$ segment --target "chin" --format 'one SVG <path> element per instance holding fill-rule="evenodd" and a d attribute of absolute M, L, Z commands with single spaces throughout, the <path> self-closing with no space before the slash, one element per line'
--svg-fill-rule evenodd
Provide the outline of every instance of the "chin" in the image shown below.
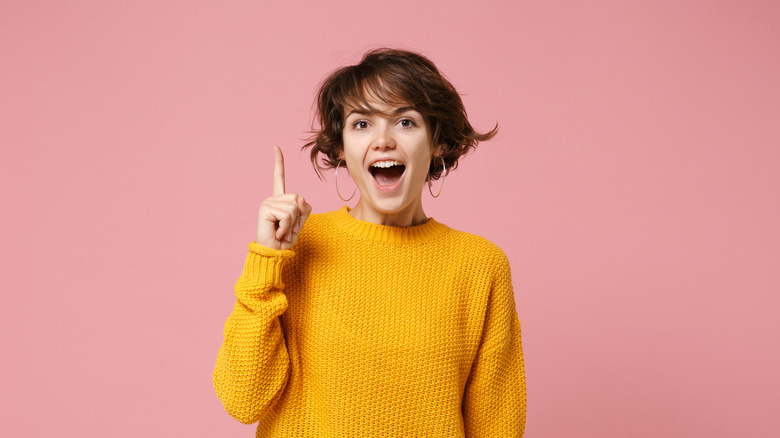
<path fill-rule="evenodd" d="M 414 208 L 416 199 L 413 197 L 406 196 L 399 194 L 395 196 L 387 196 L 387 194 L 378 193 L 380 194 L 373 193 L 365 197 L 366 205 L 368 207 L 380 214 L 393 214 L 402 212 L 408 209 Z"/>
<path fill-rule="evenodd" d="M 374 200 L 368 204 L 378 213 L 387 214 L 391 214 L 398 213 L 410 207 L 412 203 L 410 202 L 404 202 L 401 200 L 391 200 L 386 199 L 382 200 Z"/>

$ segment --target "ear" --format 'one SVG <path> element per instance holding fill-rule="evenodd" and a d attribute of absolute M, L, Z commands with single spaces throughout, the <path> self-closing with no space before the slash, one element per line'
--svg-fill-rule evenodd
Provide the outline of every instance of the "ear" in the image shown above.
<path fill-rule="evenodd" d="M 438 145 L 432 148 L 432 153 L 433 157 L 437 158 L 441 156 L 443 154 L 444 150 L 444 145 Z"/>
<path fill-rule="evenodd" d="M 337 154 L 337 158 L 340 160 L 344 160 L 344 154 L 343 147 L 340 147 L 336 150 Z"/>

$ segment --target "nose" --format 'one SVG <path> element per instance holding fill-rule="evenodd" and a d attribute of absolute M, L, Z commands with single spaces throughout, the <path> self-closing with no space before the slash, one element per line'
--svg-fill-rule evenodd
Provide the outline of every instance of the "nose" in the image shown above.
<path fill-rule="evenodd" d="M 375 136 L 372 142 L 371 146 L 373 150 L 395 149 L 395 141 L 393 137 L 391 129 L 385 124 L 382 124 L 375 129 Z"/>

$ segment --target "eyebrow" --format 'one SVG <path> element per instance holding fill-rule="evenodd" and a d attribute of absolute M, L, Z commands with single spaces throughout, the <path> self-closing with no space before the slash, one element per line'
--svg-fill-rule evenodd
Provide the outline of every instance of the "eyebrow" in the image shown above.
<path fill-rule="evenodd" d="M 353 109 L 355 110 L 350 111 L 345 118 L 347 118 L 354 113 L 360 115 L 367 115 L 379 113 L 386 114 L 379 111 L 373 110 L 357 109 Z M 394 110 L 390 115 L 398 115 L 403 113 L 407 111 L 414 110 L 414 108 L 410 106 L 404 106 L 406 107 L 401 107 Z"/>

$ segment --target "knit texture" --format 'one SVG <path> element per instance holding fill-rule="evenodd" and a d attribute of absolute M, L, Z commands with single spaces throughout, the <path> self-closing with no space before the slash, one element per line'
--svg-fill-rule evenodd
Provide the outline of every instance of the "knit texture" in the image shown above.
<path fill-rule="evenodd" d="M 245 267 L 235 286 L 236 304 L 226 323 L 213 377 L 215 389 L 229 415 L 246 424 L 258 422 L 257 437 L 470 437 L 522 437 L 526 415 L 526 390 L 519 324 L 507 258 L 497 246 L 482 238 L 452 229 L 431 219 L 422 225 L 404 228 L 384 226 L 354 219 L 347 208 L 309 217 L 293 250 L 273 250 L 250 242 Z"/>

